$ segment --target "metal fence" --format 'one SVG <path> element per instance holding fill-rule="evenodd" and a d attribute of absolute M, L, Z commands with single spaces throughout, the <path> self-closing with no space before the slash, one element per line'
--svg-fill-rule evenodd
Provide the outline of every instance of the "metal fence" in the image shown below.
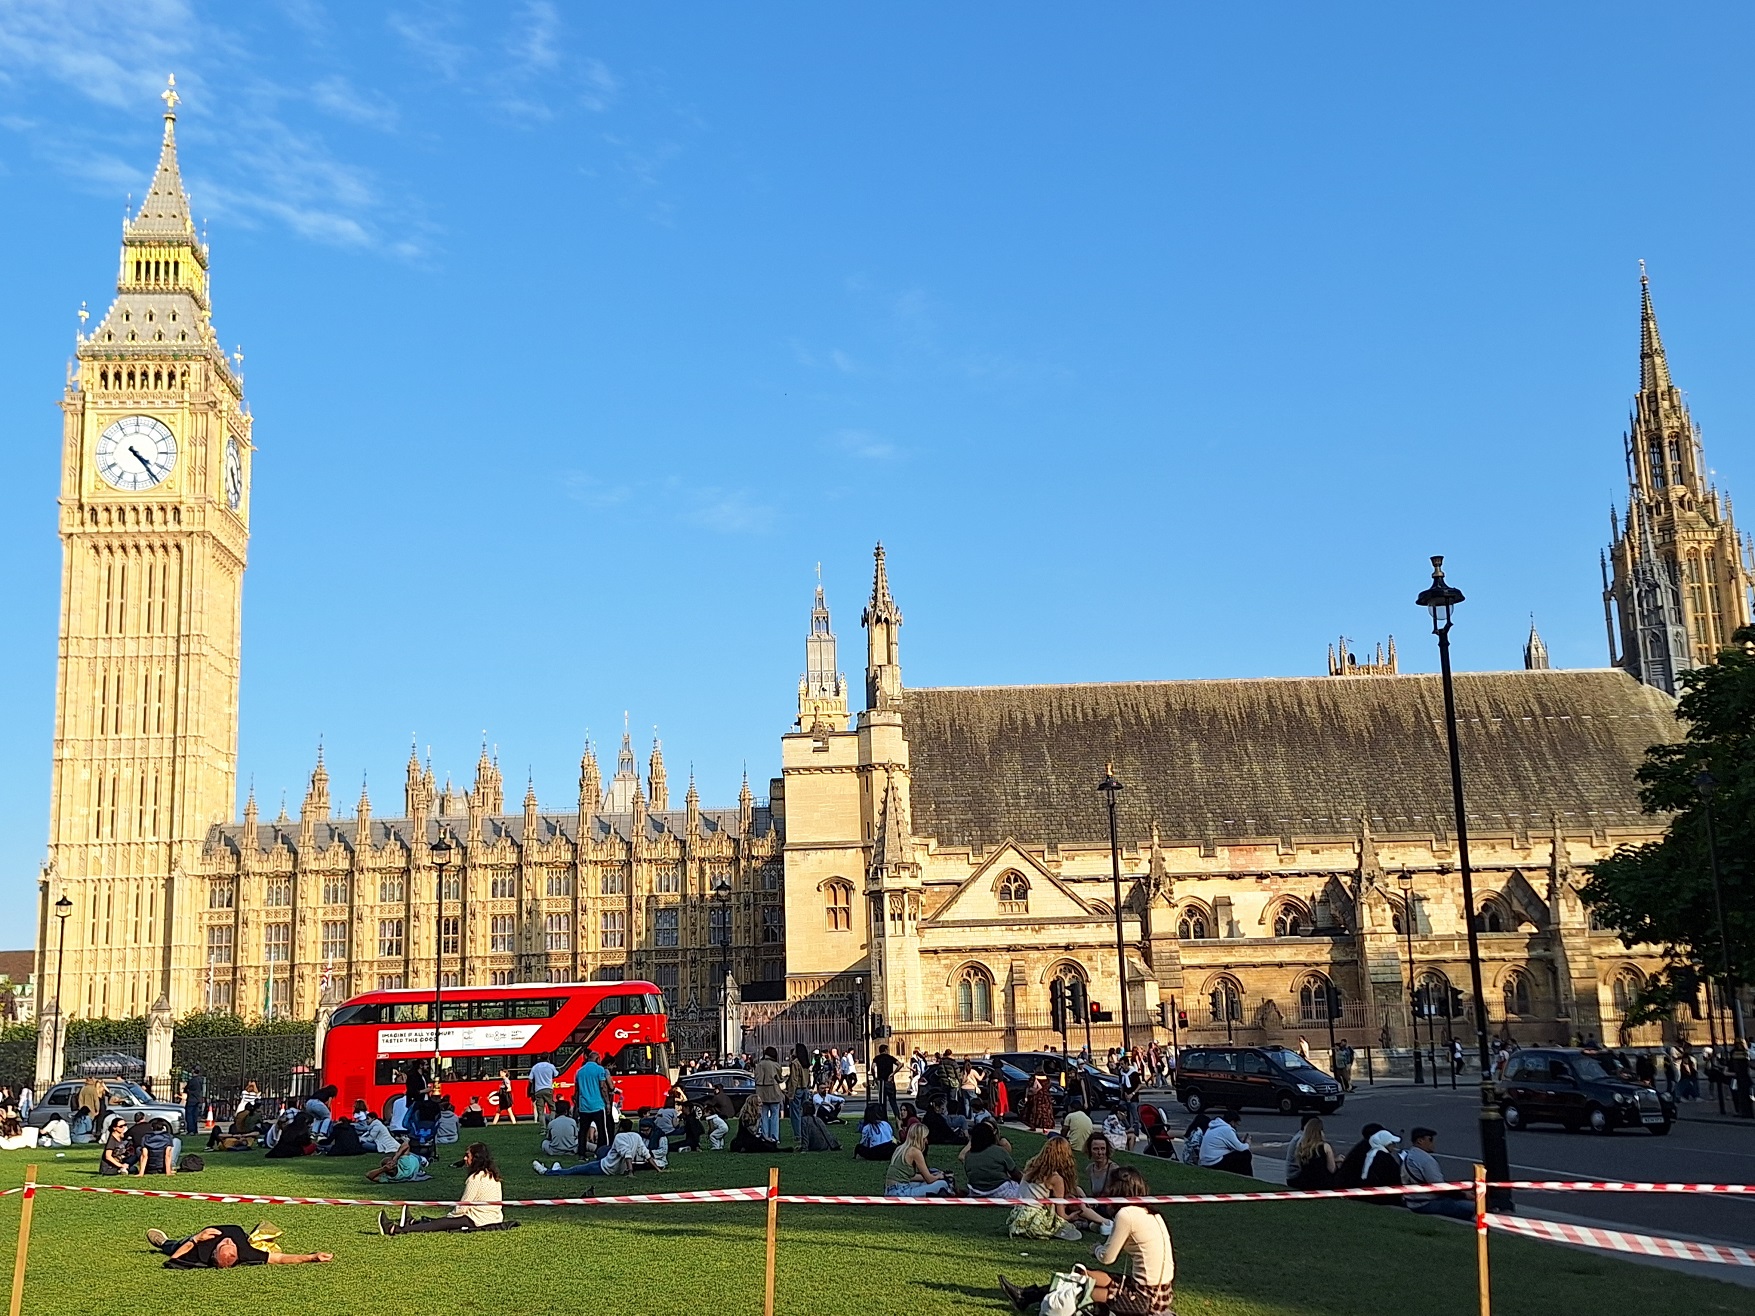
<path fill-rule="evenodd" d="M 37 1054 L 37 1041 L 27 1040 L 0 1042 L 0 1084 L 16 1089 L 34 1085 Z"/>
<path fill-rule="evenodd" d="M 175 1037 L 172 1048 L 173 1065 L 180 1082 L 185 1074 L 198 1068 L 207 1081 L 208 1097 L 220 1118 L 230 1114 L 247 1083 L 254 1082 L 264 1098 L 273 1099 L 307 1095 L 318 1086 L 315 1053 L 315 1026 L 298 1032 L 209 1037 Z"/>

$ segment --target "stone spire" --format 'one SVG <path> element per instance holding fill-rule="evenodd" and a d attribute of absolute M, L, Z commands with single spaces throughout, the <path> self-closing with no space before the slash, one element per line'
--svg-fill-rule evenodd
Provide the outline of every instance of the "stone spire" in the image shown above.
<path fill-rule="evenodd" d="M 1551 667 L 1547 647 L 1538 632 L 1532 615 L 1529 633 L 1524 650 L 1524 665 L 1526 670 L 1546 670 Z"/>
<path fill-rule="evenodd" d="M 887 779 L 880 823 L 875 841 L 872 863 L 874 867 L 892 871 L 913 861 L 905 809 L 896 782 L 896 777 L 892 774 Z"/>
<path fill-rule="evenodd" d="M 319 739 L 316 763 L 310 779 L 310 783 L 301 810 L 301 820 L 312 819 L 327 819 L 330 815 L 329 778 L 325 765 L 322 743 Z"/>
<path fill-rule="evenodd" d="M 754 799 L 750 786 L 746 767 L 744 771 L 738 799 L 739 809 L 739 836 L 747 838 L 753 834 Z"/>
<path fill-rule="evenodd" d="M 661 813 L 668 811 L 668 793 L 667 778 L 663 760 L 661 742 L 655 733 L 654 741 L 649 760 L 648 784 L 652 811 Z"/>
<path fill-rule="evenodd" d="M 890 707 L 899 699 L 902 689 L 899 655 L 899 630 L 903 618 L 890 592 L 884 548 L 880 541 L 875 548 L 874 584 L 871 598 L 862 613 L 861 623 L 867 630 L 867 710 L 873 710 Z"/>
<path fill-rule="evenodd" d="M 176 93 L 174 75 L 162 97 L 166 105 L 161 155 L 151 184 L 139 208 L 128 224 L 126 235 L 130 242 L 171 241 L 194 242 L 197 236 L 191 215 L 189 199 L 182 185 L 175 138 L 176 108 L 181 98 Z"/>
<path fill-rule="evenodd" d="M 528 845 L 538 838 L 539 806 L 534 786 L 533 772 L 527 775 L 527 788 L 523 801 L 524 823 L 523 844 Z"/>
<path fill-rule="evenodd" d="M 1640 263 L 1641 305 L 1640 377 L 1640 392 L 1652 394 L 1666 393 L 1673 387 L 1650 294 L 1649 279 L 1642 259 Z"/>
<path fill-rule="evenodd" d="M 250 784 L 243 816 L 245 845 L 252 849 L 258 848 L 259 843 L 258 823 L 259 819 L 258 808 L 252 779 Z"/>
<path fill-rule="evenodd" d="M 602 803 L 602 785 L 600 769 L 593 747 L 587 738 L 580 763 L 578 810 L 582 816 L 594 815 L 600 810 Z"/>
<path fill-rule="evenodd" d="M 623 737 L 617 758 L 617 769 L 610 783 L 607 811 L 616 815 L 624 815 L 632 812 L 634 798 L 640 791 L 640 780 L 630 736 L 625 724 Z"/>
<path fill-rule="evenodd" d="M 418 752 L 418 744 L 411 735 L 411 747 L 405 770 L 405 814 L 411 819 L 424 818 L 432 811 L 433 799 L 428 790 Z"/>
<path fill-rule="evenodd" d="M 697 836 L 699 829 L 700 801 L 693 770 L 691 766 L 685 798 L 685 834 L 690 837 Z"/>
<path fill-rule="evenodd" d="M 362 775 L 362 785 L 356 808 L 357 825 L 356 838 L 356 848 L 364 848 L 370 845 L 371 806 L 366 779 Z"/>
<path fill-rule="evenodd" d="M 846 729 L 848 712 L 846 679 L 838 669 L 837 647 L 818 567 L 817 583 L 806 646 L 806 669 L 800 680 L 797 725 L 800 730 L 810 732 L 823 728 L 837 731 Z"/>
<path fill-rule="evenodd" d="M 488 816 L 499 815 L 503 810 L 503 780 L 495 758 L 491 758 L 485 736 L 476 768 L 475 784 L 472 793 L 478 812 Z"/>

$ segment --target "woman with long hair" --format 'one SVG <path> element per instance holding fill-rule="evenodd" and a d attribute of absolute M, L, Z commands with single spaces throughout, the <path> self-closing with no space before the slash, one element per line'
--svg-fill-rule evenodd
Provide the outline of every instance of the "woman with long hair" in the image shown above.
<path fill-rule="evenodd" d="M 1337 1162 L 1333 1147 L 1326 1139 L 1322 1119 L 1313 1116 L 1305 1125 L 1301 1134 L 1293 1146 L 1290 1158 L 1292 1164 L 1286 1180 L 1287 1187 L 1302 1190 L 1328 1189 L 1335 1185 Z"/>
<path fill-rule="evenodd" d="M 1172 1311 L 1174 1270 L 1173 1244 L 1165 1221 L 1153 1208 L 1127 1204 L 1118 1210 L 1110 1237 L 1094 1249 L 1098 1262 L 1110 1266 L 1126 1252 L 1130 1268 L 1121 1274 L 1093 1268 L 1086 1272 L 1092 1286 L 1090 1298 L 1096 1309 L 1114 1316 L 1164 1316 Z M 1130 1167 L 1119 1167 L 1110 1178 L 1112 1196 L 1145 1197 L 1150 1191 L 1142 1175 Z M 1000 1287 L 1016 1310 L 1022 1311 L 1046 1297 L 1048 1286 L 1021 1287 L 1000 1274 Z"/>
<path fill-rule="evenodd" d="M 388 1237 L 410 1232 L 469 1231 L 506 1225 L 500 1203 L 503 1197 L 502 1176 L 487 1145 L 475 1141 L 465 1151 L 464 1165 L 468 1173 L 459 1204 L 448 1215 L 413 1219 L 403 1223 L 394 1222 L 383 1210 L 379 1216 L 380 1232 Z"/>
<path fill-rule="evenodd" d="M 753 1093 L 743 1104 L 738 1117 L 739 1127 L 730 1145 L 730 1150 L 735 1152 L 772 1153 L 780 1151 L 778 1142 L 767 1138 L 765 1104 Z"/>
<path fill-rule="evenodd" d="M 1066 1208 L 1046 1200 L 1078 1196 L 1078 1173 L 1070 1143 L 1063 1136 L 1050 1136 L 1037 1154 L 1024 1166 L 1019 1204 L 1011 1210 L 1007 1232 L 1014 1237 L 1076 1241 L 1083 1235 L 1068 1218 Z"/>
<path fill-rule="evenodd" d="M 498 1125 L 503 1115 L 514 1125 L 518 1124 L 513 1105 L 513 1090 L 509 1072 L 503 1069 L 499 1074 L 499 1085 L 489 1098 L 489 1104 L 495 1109 L 491 1124 Z"/>
<path fill-rule="evenodd" d="M 955 1183 L 951 1176 L 930 1166 L 926 1160 L 927 1127 L 922 1123 L 911 1129 L 905 1140 L 892 1156 L 885 1174 L 884 1195 L 888 1197 L 923 1197 L 939 1195 L 956 1195 Z"/>
<path fill-rule="evenodd" d="M 882 1102 L 871 1102 L 866 1105 L 859 1129 L 859 1141 L 852 1154 L 857 1158 L 878 1161 L 888 1160 L 898 1148 L 894 1129 L 885 1117 L 885 1110 Z"/>
<path fill-rule="evenodd" d="M 801 1041 L 795 1044 L 789 1063 L 785 1083 L 786 1108 L 795 1147 L 802 1142 L 802 1123 L 814 1085 L 811 1054 Z"/>
<path fill-rule="evenodd" d="M 1041 1133 L 1051 1132 L 1055 1126 L 1053 1097 L 1045 1075 L 1037 1072 L 1031 1079 L 1023 1097 L 1021 1113 L 1026 1126 L 1033 1131 Z"/>

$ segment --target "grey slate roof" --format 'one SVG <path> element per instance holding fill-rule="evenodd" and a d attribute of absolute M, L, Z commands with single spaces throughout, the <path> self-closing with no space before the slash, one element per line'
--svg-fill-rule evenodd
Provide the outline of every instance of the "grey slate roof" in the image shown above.
<path fill-rule="evenodd" d="M 1004 841 L 1108 844 L 1106 813 L 1095 785 L 1110 760 L 1127 788 L 1119 798 L 1122 840 L 1137 844 L 1156 822 L 1166 842 L 1357 833 L 1362 813 L 1376 832 L 1450 832 L 1452 814 L 1439 677 L 1408 675 L 907 690 L 900 705 L 910 749 L 914 834 L 948 844 L 988 846 Z M 1455 680 L 1470 827 L 1548 831 L 1555 812 L 1572 828 L 1651 825 L 1640 811 L 1633 774 L 1647 746 L 1680 738 L 1670 698 L 1615 669 L 1461 674 Z"/>
<path fill-rule="evenodd" d="M 350 849 L 358 848 L 358 818 L 334 817 L 314 823 L 313 845 L 324 850 L 337 840 Z M 482 840 L 489 845 L 503 838 L 521 847 L 524 840 L 524 817 L 522 813 L 485 817 L 482 822 Z M 407 847 L 413 837 L 413 826 L 407 818 L 371 818 L 370 839 L 375 849 L 394 841 Z M 297 850 L 301 824 L 297 821 L 260 822 L 257 827 L 260 849 L 269 850 L 283 837 L 288 848 Z M 560 835 L 577 844 L 578 814 L 538 814 L 538 842 Z M 588 819 L 588 839 L 604 839 L 613 834 L 627 840 L 631 833 L 633 815 L 597 815 Z M 703 837 L 722 832 L 735 835 L 738 824 L 737 809 L 700 810 L 700 826 Z M 686 811 L 647 814 L 644 833 L 650 838 L 668 833 L 685 834 Z M 246 832 L 244 823 L 215 825 L 208 834 L 207 847 L 239 850 Z M 770 809 L 758 806 L 752 816 L 752 833 L 760 838 L 774 830 Z M 460 840 L 467 831 L 467 818 L 448 818 L 443 821 L 454 841 Z M 427 840 L 437 839 L 440 823 L 430 819 L 426 823 Z"/>

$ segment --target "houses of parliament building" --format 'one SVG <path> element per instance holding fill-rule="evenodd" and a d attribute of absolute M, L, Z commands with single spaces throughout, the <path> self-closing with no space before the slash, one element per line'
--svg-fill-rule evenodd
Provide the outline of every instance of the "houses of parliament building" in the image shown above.
<path fill-rule="evenodd" d="M 1611 666 L 1558 671 L 1532 627 L 1522 669 L 1456 677 L 1477 907 L 1463 908 L 1438 677 L 1398 673 L 1394 652 L 1360 663 L 1343 644 L 1322 677 L 930 689 L 903 682 L 902 611 L 880 546 L 864 610 L 865 668 L 849 690 L 823 588 L 811 607 L 792 731 L 779 737 L 779 770 L 759 802 L 746 781 L 734 808 L 703 808 L 691 779 L 676 810 L 657 743 L 642 774 L 625 733 L 608 782 L 588 745 L 573 801 L 506 810 L 500 768 L 485 747 L 468 788 L 456 789 L 411 751 L 398 810 L 381 816 L 366 793 L 338 808 L 320 749 L 296 817 L 261 818 L 253 795 L 236 818 L 240 629 L 251 516 L 252 422 L 239 373 L 212 329 L 208 266 L 179 174 L 173 88 L 152 188 L 124 227 L 115 301 L 82 340 L 65 390 L 59 524 L 63 561 L 49 844 L 37 926 L 39 983 L 59 976 L 65 1015 L 127 1017 L 154 1008 L 302 1016 L 367 988 L 639 977 L 660 984 L 676 1010 L 710 1007 L 726 972 L 775 1011 L 966 1051 L 1043 1041 L 1052 982 L 1077 977 L 1111 1012 L 1124 1002 L 1135 1035 L 1272 1038 L 1336 1021 L 1358 1040 L 1406 1039 L 1413 999 L 1445 1002 L 1467 979 L 1467 924 L 1479 929 L 1491 1024 L 1525 1040 L 1586 1032 L 1613 1037 L 1657 953 L 1595 928 L 1577 890 L 1594 862 L 1663 830 L 1640 810 L 1634 772 L 1648 746 L 1675 739 L 1678 674 L 1707 662 L 1750 617 L 1749 559 L 1667 363 L 1642 270 L 1638 390 L 1624 443 L 1630 492 L 1602 561 Z M 1096 783 L 1109 770 L 1119 779 L 1121 956 L 1107 817 Z M 428 849 L 443 834 L 459 858 L 437 876 Z"/>

